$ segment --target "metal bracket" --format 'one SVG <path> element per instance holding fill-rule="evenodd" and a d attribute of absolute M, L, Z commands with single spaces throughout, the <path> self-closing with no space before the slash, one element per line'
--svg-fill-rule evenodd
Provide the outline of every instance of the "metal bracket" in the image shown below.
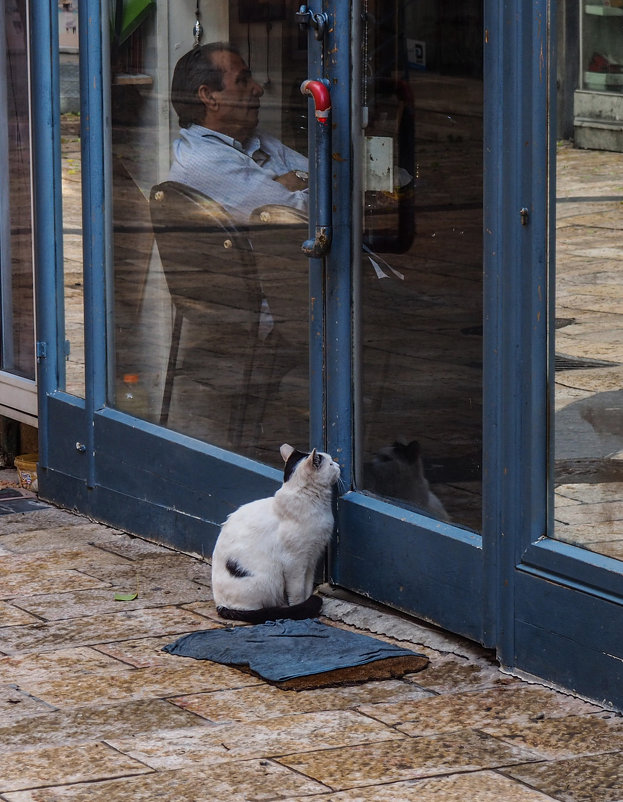
<path fill-rule="evenodd" d="M 314 34 L 316 39 L 320 41 L 323 40 L 326 32 L 326 27 L 329 21 L 329 15 L 325 12 L 314 13 L 308 6 L 303 4 L 296 13 L 296 20 L 302 30 L 310 26 L 314 28 Z"/>

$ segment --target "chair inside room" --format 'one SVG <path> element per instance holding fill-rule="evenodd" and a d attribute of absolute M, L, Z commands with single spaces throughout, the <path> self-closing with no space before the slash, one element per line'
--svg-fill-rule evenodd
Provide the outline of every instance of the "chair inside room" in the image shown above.
<path fill-rule="evenodd" d="M 174 316 L 160 418 L 161 425 L 168 425 L 175 378 L 182 373 L 192 381 L 209 385 L 211 391 L 205 395 L 212 409 L 196 411 L 209 417 L 215 412 L 229 414 L 228 437 L 233 446 L 240 443 L 248 416 L 248 404 L 257 363 L 258 349 L 262 347 L 260 327 L 262 296 L 254 259 L 247 232 L 236 227 L 227 212 L 218 204 L 195 190 L 179 183 L 166 181 L 153 187 L 150 194 L 150 213 L 160 259 L 173 306 Z"/>
<path fill-rule="evenodd" d="M 301 246 L 308 237 L 308 223 L 306 215 L 301 211 L 287 206 L 272 204 L 260 207 L 251 214 L 249 224 L 249 235 L 252 242 L 257 271 L 265 300 L 275 327 L 275 341 L 277 364 L 276 368 L 279 372 L 279 360 L 283 361 L 283 372 L 294 363 L 307 365 L 309 318 L 309 300 L 308 259 L 302 251 Z"/>

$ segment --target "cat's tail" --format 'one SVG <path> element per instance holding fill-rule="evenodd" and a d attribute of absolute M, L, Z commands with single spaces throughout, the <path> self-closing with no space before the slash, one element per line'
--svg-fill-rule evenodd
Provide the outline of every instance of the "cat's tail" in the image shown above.
<path fill-rule="evenodd" d="M 218 606 L 217 611 L 221 618 L 245 621 L 254 624 L 259 624 L 280 619 L 292 619 L 299 620 L 318 617 L 322 607 L 322 597 L 312 594 L 306 601 L 294 605 L 270 607 L 253 610 L 237 610 Z"/>

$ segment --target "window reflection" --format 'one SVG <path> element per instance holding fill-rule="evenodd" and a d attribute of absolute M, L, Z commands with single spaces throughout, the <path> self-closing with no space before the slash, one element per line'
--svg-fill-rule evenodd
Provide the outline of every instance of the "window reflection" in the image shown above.
<path fill-rule="evenodd" d="M 2 268 L 0 289 L 1 311 L 0 366 L 3 370 L 28 379 L 35 379 L 31 198 L 30 124 L 29 106 L 27 27 L 27 2 L 14 0 L 6 4 L 0 24 L 4 56 L 0 63 L 0 170 L 2 174 L 3 199 L 0 203 L 0 217 L 2 221 L 2 231 L 0 235 L 0 252 Z"/>
<path fill-rule="evenodd" d="M 180 11 L 170 23 L 168 54 L 157 34 L 162 6 L 154 6 L 128 37 L 115 33 L 111 63 L 114 266 L 114 404 L 122 410 L 240 453 L 277 464 L 281 442 L 308 443 L 308 383 L 307 261 L 299 250 L 306 236 L 307 168 L 306 102 L 297 90 L 306 75 L 306 52 L 293 13 L 270 3 L 269 20 L 248 4 L 230 7 L 230 14 L 210 15 L 208 3 L 202 5 L 200 46 L 193 47 L 194 8 Z M 254 177 L 265 182 L 254 192 Z"/>
<path fill-rule="evenodd" d="M 623 265 L 621 230 L 623 226 L 623 191 L 618 176 L 623 166 L 622 152 L 574 148 L 571 142 L 560 143 L 557 155 L 557 214 L 555 416 L 555 538 L 619 559 L 623 558 L 623 393 L 620 388 L 623 377 L 623 317 L 619 271 Z"/>
<path fill-rule="evenodd" d="M 362 103 L 368 114 L 364 140 L 363 215 L 364 254 L 361 267 L 363 366 L 360 444 L 364 453 L 360 485 L 365 490 L 443 520 L 481 530 L 482 334 L 482 10 L 479 3 L 463 4 L 459 10 L 450 4 L 399 4 L 388 9 L 383 3 L 368 2 L 362 49 L 364 83 Z"/>

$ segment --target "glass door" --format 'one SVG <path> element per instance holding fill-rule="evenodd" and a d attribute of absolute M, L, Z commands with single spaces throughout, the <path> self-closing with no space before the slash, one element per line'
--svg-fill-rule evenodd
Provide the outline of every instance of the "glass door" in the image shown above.
<path fill-rule="evenodd" d="M 482 636 L 483 418 L 483 128 L 483 6 L 480 0 L 461 4 L 364 1 L 353 10 L 354 69 L 358 77 L 352 95 L 355 188 L 352 195 L 354 228 L 353 269 L 354 348 L 353 493 L 345 497 L 334 559 L 334 581 L 480 640 Z"/>
<path fill-rule="evenodd" d="M 279 446 L 287 440 L 306 448 L 309 440 L 309 378 L 308 261 L 300 247 L 307 238 L 309 202 L 309 173 L 306 101 L 299 88 L 307 76 L 307 35 L 301 36 L 291 3 L 231 4 L 226 13 L 212 14 L 214 3 L 203 2 L 195 15 L 184 15 L 160 5 L 133 32 L 115 18 L 111 48 L 111 107 L 112 261 L 109 277 L 112 299 L 108 359 L 108 404 L 116 409 L 234 453 L 280 467 Z M 167 108 L 167 125 L 162 125 L 162 107 Z M 166 39 L 156 32 L 168 26 Z"/>

